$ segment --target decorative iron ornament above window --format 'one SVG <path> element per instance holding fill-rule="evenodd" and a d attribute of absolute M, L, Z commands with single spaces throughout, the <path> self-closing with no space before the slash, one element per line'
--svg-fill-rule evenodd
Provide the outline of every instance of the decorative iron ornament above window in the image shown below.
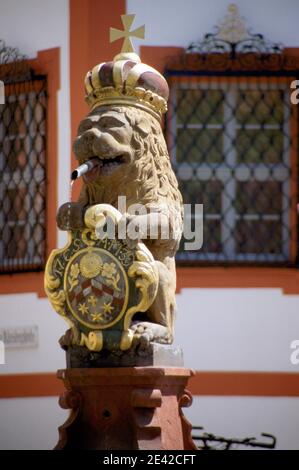
<path fill-rule="evenodd" d="M 185 70 L 201 72 L 200 70 L 216 72 L 230 69 L 234 72 L 245 69 L 269 72 L 284 70 L 292 70 L 299 67 L 299 59 L 290 55 L 285 53 L 283 44 L 269 41 L 261 33 L 254 33 L 246 25 L 244 18 L 239 15 L 238 9 L 235 4 L 230 4 L 228 8 L 228 12 L 224 19 L 214 28 L 214 32 L 206 33 L 201 41 L 191 43 L 182 56 L 175 58 L 171 58 L 166 67 L 166 73 L 168 69 L 179 70 L 183 67 Z"/>
<path fill-rule="evenodd" d="M 0 79 L 5 83 L 15 83 L 32 79 L 33 72 L 29 65 L 27 56 L 20 53 L 19 49 L 8 46 L 6 44 L 1 38 L 0 41 Z"/>
<path fill-rule="evenodd" d="M 262 34 L 253 34 L 246 26 L 244 18 L 239 15 L 238 8 L 234 3 L 228 6 L 228 13 L 224 19 L 215 28 L 215 33 L 207 33 L 201 42 L 195 42 L 190 45 L 186 51 L 190 52 L 209 53 L 226 52 L 233 56 L 237 53 L 250 53 L 250 52 L 266 54 L 281 53 L 283 49 L 282 44 L 267 41 Z"/>

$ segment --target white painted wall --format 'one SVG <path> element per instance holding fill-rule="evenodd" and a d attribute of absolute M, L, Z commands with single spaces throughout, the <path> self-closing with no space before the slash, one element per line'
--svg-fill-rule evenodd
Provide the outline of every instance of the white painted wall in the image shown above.
<path fill-rule="evenodd" d="M 177 297 L 178 308 L 175 343 L 183 347 L 186 367 L 203 370 L 291 371 L 299 373 L 299 366 L 292 365 L 290 361 L 290 344 L 295 339 L 299 339 L 298 296 L 286 296 L 278 289 L 184 289 Z M 39 349 L 6 350 L 6 364 L 0 366 L 0 373 L 51 371 L 64 367 L 64 353 L 56 343 L 66 328 L 66 323 L 52 309 L 47 299 L 37 299 L 36 294 L 21 294 L 1 296 L 0 328 L 5 327 L 21 326 L 37 324 L 39 328 Z"/>
<path fill-rule="evenodd" d="M 285 371 L 299 372 L 299 365 L 295 366 L 291 364 L 290 357 L 291 353 L 290 344 L 295 339 L 299 339 L 299 295 L 284 295 L 280 289 L 184 289 L 177 297 L 178 309 L 176 324 L 176 343 L 183 346 L 186 366 L 201 370 Z"/>
<path fill-rule="evenodd" d="M 32 325 L 38 325 L 39 333 L 39 346 L 37 349 L 33 348 L 15 349 L 6 349 L 5 356 L 5 360 L 6 364 L 0 366 L 0 374 L 15 373 L 42 372 L 52 372 L 65 367 L 64 351 L 59 346 L 57 342 L 66 329 L 66 322 L 54 312 L 46 298 L 40 299 L 34 294 L 20 294 L 15 295 L 0 296 L 0 303 L 1 308 L 0 317 L 0 328 L 8 327 Z"/>
<path fill-rule="evenodd" d="M 235 397 L 195 397 L 191 408 L 184 409 L 185 415 L 193 425 L 203 426 L 205 432 L 210 432 L 216 435 L 241 438 L 252 437 L 269 442 L 261 436 L 262 432 L 273 434 L 277 439 L 277 449 L 299 449 L 299 398 Z M 58 441 L 57 427 L 64 423 L 68 415 L 67 411 L 60 408 L 56 397 L 0 400 L 0 450 L 38 449 L 52 449 Z"/>
<path fill-rule="evenodd" d="M 259 441 L 269 442 L 269 439 L 261 437 L 261 433 L 268 433 L 274 435 L 277 439 L 276 449 L 287 450 L 299 450 L 299 398 L 289 398 L 277 397 L 273 398 L 263 397 L 204 397 L 194 397 L 192 406 L 183 411 L 186 416 L 193 425 L 203 426 L 205 432 L 212 433 L 219 436 L 243 438 L 248 437 L 256 437 Z"/>
<path fill-rule="evenodd" d="M 247 370 L 298 371 L 298 367 L 292 366 L 289 360 L 291 340 L 299 338 L 299 296 L 284 296 L 279 289 L 186 289 L 178 297 L 179 310 L 176 331 L 176 342 L 184 348 L 186 366 L 204 370 Z M 59 118 L 58 155 L 58 204 L 67 201 L 70 158 L 69 61 L 68 0 L 0 0 L 0 35 L 9 45 L 18 47 L 22 52 L 33 58 L 39 50 L 54 47 L 61 47 L 61 88 L 58 99 Z M 188 412 L 193 423 L 204 425 L 207 431 L 227 435 L 258 435 L 262 430 L 277 435 L 280 448 L 298 448 L 298 399 L 291 399 L 199 397 L 195 399 L 194 405 Z M 146 39 L 143 44 L 185 47 L 208 31 L 224 16 L 229 1 L 216 0 L 127 0 L 127 12 L 136 14 L 136 26 L 146 23 Z M 66 328 L 64 321 L 54 313 L 46 299 L 38 299 L 34 293 L 0 297 L 0 327 L 37 324 L 40 332 L 40 342 L 38 350 L 6 351 L 6 365 L 0 367 L 0 373 L 8 373 L 42 371 L 53 371 L 64 366 L 64 355 L 57 345 L 57 340 Z M 0 448 L 52 448 L 57 440 L 56 427 L 64 421 L 65 412 L 59 409 L 56 398 L 0 400 Z M 299 5 L 298 0 L 237 0 L 242 15 L 246 17 L 254 32 L 261 32 L 272 41 L 281 41 L 290 46 L 299 46 L 299 36 L 297 24 Z M 66 235 L 59 232 L 59 246 L 63 245 Z M 26 432 L 28 422 L 32 423 L 30 432 Z"/>
<path fill-rule="evenodd" d="M 134 44 L 187 47 L 192 42 L 201 39 L 205 33 L 213 31 L 214 26 L 226 15 L 228 5 L 233 2 L 238 6 L 240 15 L 246 19 L 248 25 L 254 33 L 262 33 L 267 38 L 276 42 L 281 42 L 288 46 L 299 46 L 298 22 L 299 6 L 298 0 L 236 0 L 232 1 L 227 0 L 127 0 L 127 13 L 136 14 L 135 22 L 136 26 L 145 24 L 146 28 L 145 35 L 145 40 L 134 39 Z"/>
<path fill-rule="evenodd" d="M 43 397 L 39 398 L 15 399 L 4 399 L 0 400 L 0 450 L 36 450 L 45 449 L 50 450 L 54 448 L 58 441 L 58 426 L 64 423 L 68 415 L 68 411 L 61 409 L 58 404 L 58 398 L 54 397 Z"/>

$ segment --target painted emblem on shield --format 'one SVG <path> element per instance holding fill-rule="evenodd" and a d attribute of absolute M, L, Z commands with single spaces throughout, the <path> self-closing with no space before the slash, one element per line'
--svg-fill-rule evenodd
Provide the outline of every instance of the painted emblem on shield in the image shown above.
<path fill-rule="evenodd" d="M 69 262 L 65 271 L 65 286 L 66 298 L 70 311 L 79 322 L 90 328 L 97 329 L 108 328 L 117 322 L 122 316 L 127 306 L 129 289 L 127 275 L 120 263 L 112 254 L 105 250 L 93 247 L 81 251 L 75 254 Z"/>

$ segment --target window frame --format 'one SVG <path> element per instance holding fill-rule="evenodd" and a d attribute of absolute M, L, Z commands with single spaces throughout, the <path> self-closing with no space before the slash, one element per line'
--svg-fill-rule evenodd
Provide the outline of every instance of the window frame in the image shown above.
<path fill-rule="evenodd" d="M 48 94 L 47 105 L 46 135 L 47 137 L 46 160 L 46 244 L 46 251 L 45 258 L 47 259 L 51 251 L 56 247 L 57 237 L 57 231 L 55 222 L 57 206 L 57 170 L 58 138 L 58 91 L 60 88 L 60 47 L 39 51 L 36 58 L 28 60 L 30 66 L 34 71 L 36 75 L 43 75 L 47 76 L 47 90 Z M 0 274 L 0 294 L 11 294 L 31 292 L 36 293 L 40 297 L 45 297 L 44 284 L 44 270 L 37 272 L 19 272 L 8 274 Z"/>
<path fill-rule="evenodd" d="M 237 99 L 231 95 L 240 89 L 261 89 L 261 85 L 266 89 L 284 89 L 284 112 L 289 117 L 288 124 L 288 135 L 292 143 L 290 147 L 286 149 L 286 137 L 284 137 L 284 144 L 283 160 L 280 165 L 283 169 L 285 163 L 290 169 L 291 177 L 283 182 L 283 194 L 288 194 L 289 202 L 285 196 L 282 200 L 282 204 L 289 203 L 287 210 L 282 209 L 284 219 L 282 229 L 282 238 L 287 237 L 288 241 L 286 250 L 284 243 L 280 254 L 261 253 L 235 254 L 235 240 L 230 235 L 237 222 L 235 215 L 235 209 L 231 203 L 232 199 L 227 194 L 227 184 L 222 194 L 222 210 L 226 215 L 226 220 L 220 213 L 221 227 L 221 238 L 225 240 L 231 238 L 229 257 L 226 253 L 206 252 L 202 254 L 195 254 L 192 260 L 192 253 L 188 254 L 188 261 L 181 256 L 177 257 L 177 264 L 181 266 L 198 265 L 210 265 L 214 263 L 218 265 L 246 265 L 269 266 L 295 264 L 297 256 L 297 230 L 296 205 L 293 200 L 294 190 L 297 185 L 297 167 L 298 143 L 295 136 L 299 134 L 298 111 L 291 103 L 286 111 L 286 101 L 290 94 L 286 84 L 292 79 L 287 77 L 241 76 L 227 75 L 229 76 L 210 75 L 190 76 L 183 73 L 168 76 L 168 82 L 170 90 L 170 95 L 168 111 L 166 118 L 166 137 L 172 162 L 176 165 L 176 153 L 175 138 L 177 129 L 181 127 L 177 124 L 175 111 L 176 95 L 178 89 L 206 89 L 228 91 L 231 99 Z M 227 173 L 228 167 L 236 163 L 236 151 L 233 159 L 232 152 L 229 152 L 230 161 L 225 161 L 223 170 Z M 230 128 L 234 127 L 231 132 L 235 135 L 238 128 L 242 128 L 234 115 L 233 120 L 229 120 Z M 236 192 L 236 179 L 231 178 L 229 189 L 232 194 Z M 221 163 L 207 164 L 207 170 L 211 172 L 211 166 L 219 169 Z M 194 163 L 195 167 L 204 169 L 204 164 Z M 213 129 L 224 128 L 220 125 L 212 124 Z M 258 164 L 253 164 L 255 171 L 259 171 Z M 188 162 L 185 167 L 192 167 L 192 163 Z M 225 184 L 225 179 L 218 178 L 218 180 Z M 224 131 L 224 141 L 228 132 Z M 225 102 L 224 113 L 226 112 L 225 107 L 229 108 Z M 282 134 L 286 136 L 286 128 Z M 179 163 L 181 168 L 185 163 Z M 242 220 L 247 220 L 246 215 Z M 192 123 L 191 128 L 196 127 Z M 190 127 L 180 125 L 184 128 Z M 223 121 L 227 131 L 227 126 Z M 251 180 L 250 176 L 247 181 Z"/>
<path fill-rule="evenodd" d="M 32 145 L 31 138 L 35 139 L 37 135 L 45 139 L 46 144 L 42 151 L 45 156 L 45 163 L 42 169 L 31 168 L 33 179 L 27 187 L 19 187 L 9 188 L 9 184 L 4 184 L 4 188 L 0 188 L 0 198 L 3 198 L 5 192 L 14 191 L 16 192 L 24 190 L 24 199 L 28 196 L 32 198 L 36 195 L 36 188 L 39 183 L 43 182 L 45 186 L 45 193 L 43 197 L 44 206 L 42 220 L 39 217 L 39 222 L 42 226 L 47 237 L 46 216 L 46 201 L 47 197 L 46 190 L 46 181 L 47 177 L 46 170 L 47 140 L 47 131 L 46 127 L 47 119 L 47 83 L 46 76 L 41 76 L 19 83 L 6 85 L 6 100 L 12 103 L 18 102 L 19 97 L 24 97 L 29 102 L 32 98 L 31 92 L 35 100 L 38 93 L 38 101 L 42 96 L 45 100 L 44 123 L 43 130 L 33 132 L 31 130 L 22 134 L 10 134 L 4 137 L 3 135 L 7 126 L 0 122 L 0 139 L 3 143 L 7 140 L 13 141 L 18 138 L 21 140 L 25 138 L 27 141 L 27 147 Z M 0 271 L 0 275 L 7 274 L 15 274 L 23 272 L 38 271 L 42 270 L 41 266 L 40 255 L 35 256 L 33 239 L 29 239 L 26 244 L 25 253 L 22 257 L 16 256 L 15 258 L 9 257 L 5 257 L 5 243 L 0 240 L 0 254 L 3 261 L 2 271 Z M 32 106 L 24 107 L 24 119 L 17 124 L 24 124 L 27 130 L 32 122 Z M 6 181 L 13 179 L 15 175 L 21 174 L 23 170 L 19 168 L 8 170 L 4 163 L 4 171 L 1 170 Z M 37 213 L 24 208 L 25 215 L 29 218 L 31 226 L 37 223 Z M 27 227 L 27 220 L 20 220 L 16 219 L 7 222 L 10 227 Z M 43 174 L 41 182 L 37 180 L 41 170 Z M 9 267 L 6 272 L 4 269 L 6 263 Z M 43 251 L 46 252 L 46 245 Z M 33 261 L 30 264 L 28 259 Z M 19 263 L 21 267 L 19 270 Z M 2 218 L 1 211 L 0 216 Z"/>

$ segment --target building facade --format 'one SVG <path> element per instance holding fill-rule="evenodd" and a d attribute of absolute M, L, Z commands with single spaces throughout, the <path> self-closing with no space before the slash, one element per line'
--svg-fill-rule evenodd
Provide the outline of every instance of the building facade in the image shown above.
<path fill-rule="evenodd" d="M 271 115 L 261 122 L 257 119 L 264 114 L 261 107 L 249 131 L 238 117 L 237 103 L 232 104 L 231 86 L 225 96 L 227 110 L 217 107 L 217 93 L 226 93 L 226 82 L 216 74 L 203 84 L 205 79 L 190 87 L 190 77 L 180 80 L 194 92 L 180 111 L 176 103 L 177 128 L 170 118 L 165 131 L 175 135 L 177 149 L 189 140 L 192 130 L 205 127 L 206 133 L 199 142 L 192 136 L 189 155 L 196 146 L 210 151 L 205 139 L 213 141 L 209 171 L 221 174 L 222 168 L 217 159 L 217 134 L 223 127 L 220 114 L 235 111 L 229 129 L 223 133 L 233 141 L 233 148 L 242 148 L 243 136 L 239 147 L 235 146 L 238 129 L 248 133 L 255 131 L 255 148 L 261 149 L 266 134 L 270 157 L 263 153 L 264 160 L 276 163 L 270 182 L 265 178 L 257 179 L 268 199 L 274 200 L 280 187 L 284 198 L 263 212 L 259 220 L 272 223 L 272 238 L 266 228 L 263 235 L 257 233 L 254 228 L 249 229 L 260 246 L 272 246 L 271 252 L 260 250 L 253 261 L 248 254 L 257 252 L 252 244 L 246 252 L 237 249 L 240 232 L 234 248 L 227 247 L 227 259 L 214 259 L 217 252 L 217 228 L 211 229 L 207 238 L 214 240 L 205 259 L 181 260 L 177 270 L 178 280 L 176 334 L 176 344 L 183 348 L 186 366 L 198 371 L 191 386 L 194 396 L 193 406 L 185 412 L 191 422 L 219 435 L 244 437 L 267 432 L 277 437 L 277 448 L 299 449 L 299 365 L 291 361 L 292 343 L 299 338 L 299 277 L 296 265 L 298 243 L 296 218 L 298 151 L 296 127 L 287 130 L 279 115 L 287 104 L 277 101 L 293 77 L 286 75 L 269 81 Z M 36 75 L 47 77 L 45 170 L 47 175 L 46 181 L 44 225 L 46 240 L 45 255 L 55 246 L 63 246 L 66 241 L 66 233 L 56 230 L 55 217 L 56 207 L 69 200 L 69 175 L 74 163 L 71 147 L 79 121 L 88 110 L 84 100 L 83 80 L 86 72 L 97 63 L 111 59 L 119 50 L 119 44 L 109 44 L 109 26 L 121 27 L 120 14 L 136 13 L 136 26 L 146 24 L 146 39 L 142 42 L 136 39 L 136 48 L 144 62 L 164 72 L 167 64 L 191 44 L 200 40 L 227 14 L 228 4 L 222 0 L 198 1 L 161 0 L 157 2 L 130 0 L 89 0 L 15 1 L 1 0 L 1 38 L 8 46 L 16 47 L 29 58 Z M 55 377 L 56 370 L 65 367 L 64 353 L 56 343 L 67 327 L 64 321 L 53 312 L 43 290 L 43 272 L 23 269 L 4 270 L 0 275 L 0 330 L 15 334 L 19 331 L 37 331 L 37 344 L 13 345 L 6 348 L 5 364 L 0 366 L 0 449 L 52 448 L 57 440 L 57 427 L 65 420 L 66 412 L 60 409 L 57 402 L 59 390 Z M 296 0 L 278 1 L 261 0 L 252 2 L 236 0 L 239 12 L 254 32 L 261 33 L 275 44 L 281 44 L 299 58 L 299 39 L 296 22 L 298 7 Z M 188 101 L 201 98 L 197 94 L 207 86 L 212 92 L 201 104 L 200 117 L 181 124 L 188 109 Z M 224 229 L 229 225 L 230 206 L 226 211 L 220 196 L 220 210 L 216 211 L 217 201 L 208 213 L 212 225 L 220 216 Z M 290 166 L 285 161 L 279 166 L 274 152 L 287 153 L 285 135 L 293 138 Z M 250 110 L 259 106 L 266 92 L 262 85 L 255 96 L 251 95 L 243 100 Z M 198 185 L 210 178 L 202 179 L 205 169 L 197 153 L 188 168 L 199 169 Z M 286 248 L 276 249 L 277 221 L 281 221 L 290 231 L 281 232 Z M 241 194 L 254 194 L 255 186 L 247 186 L 243 168 Z M 232 202 L 238 197 L 238 187 L 232 185 L 224 190 Z M 212 187 L 203 185 L 201 194 L 218 195 L 214 177 Z M 182 183 L 191 188 L 185 169 L 181 168 Z M 176 151 L 177 162 L 184 166 L 187 157 Z M 253 155 L 246 155 L 242 163 L 255 164 Z M 254 211 L 249 212 L 247 224 L 254 222 Z M 205 113 L 212 114 L 212 119 L 201 122 Z M 243 195 L 241 210 L 243 214 L 247 205 Z M 238 158 L 228 149 L 228 158 Z M 181 129 L 189 131 L 189 136 L 182 136 Z M 286 220 L 281 216 L 283 206 L 286 214 Z M 78 194 L 78 188 L 74 188 L 74 199 Z M 296 118 L 296 107 L 291 111 Z"/>

